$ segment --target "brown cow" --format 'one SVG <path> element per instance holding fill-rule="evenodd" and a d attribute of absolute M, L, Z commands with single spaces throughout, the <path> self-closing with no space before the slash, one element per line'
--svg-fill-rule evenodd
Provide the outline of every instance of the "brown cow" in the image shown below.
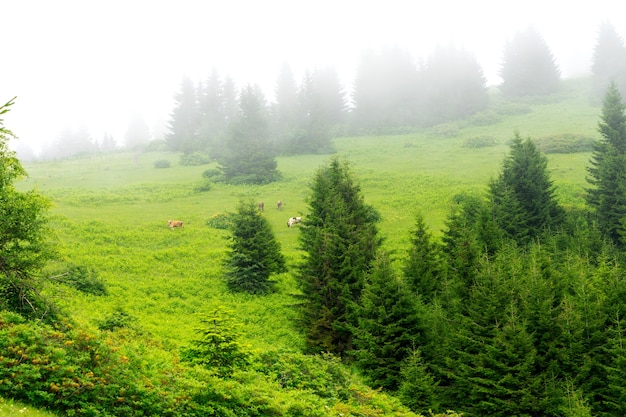
<path fill-rule="evenodd" d="M 264 204 L 261 200 L 258 204 L 258 207 L 259 211 L 264 211 Z"/>
<path fill-rule="evenodd" d="M 170 228 L 172 230 L 177 227 L 184 228 L 183 225 L 183 221 L 175 220 L 168 220 L 168 225 Z"/>
<path fill-rule="evenodd" d="M 277 208 L 278 210 L 282 210 L 283 204 L 281 200 L 278 200 L 277 203 Z"/>

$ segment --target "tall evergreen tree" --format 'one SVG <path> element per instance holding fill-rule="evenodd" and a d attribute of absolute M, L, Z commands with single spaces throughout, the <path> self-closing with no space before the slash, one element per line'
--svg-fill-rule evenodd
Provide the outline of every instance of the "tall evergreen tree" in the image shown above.
<path fill-rule="evenodd" d="M 363 288 L 365 275 L 369 270 L 380 244 L 377 227 L 378 215 L 372 207 L 366 204 L 347 162 L 342 162 L 337 158 L 332 158 L 330 163 L 321 167 L 315 174 L 309 199 L 309 213 L 303 221 L 300 237 L 300 245 L 304 253 L 304 259 L 299 269 L 298 280 L 302 293 L 301 319 L 309 352 L 329 352 L 341 355 L 352 349 L 352 330 L 357 323 L 356 312 Z"/>
<path fill-rule="evenodd" d="M 212 159 L 217 159 L 223 155 L 225 144 L 224 144 L 227 125 L 227 121 L 224 112 L 224 86 L 217 69 L 214 68 L 204 84 L 200 85 L 198 97 L 198 110 L 200 119 L 199 126 L 199 134 L 198 147 L 195 151 L 208 152 Z"/>
<path fill-rule="evenodd" d="M 260 294 L 268 293 L 272 290 L 273 282 L 269 280 L 271 274 L 285 272 L 286 268 L 285 260 L 281 252 L 280 244 L 275 238 L 269 223 L 262 213 L 258 211 L 256 204 L 252 201 L 246 202 L 242 201 L 239 205 L 237 212 L 234 216 L 231 228 L 231 238 L 230 249 L 225 260 L 226 272 L 226 280 L 231 290 Z"/>
<path fill-rule="evenodd" d="M 594 144 L 594 149 L 590 162 L 588 182 L 593 186 L 587 190 L 587 202 L 595 211 L 601 231 L 614 243 L 623 245 L 626 232 L 626 123 L 625 106 L 616 84 L 612 82 L 609 86 L 604 99 L 599 129 L 602 138 Z"/>
<path fill-rule="evenodd" d="M 353 97 L 354 108 L 353 113 L 355 127 L 366 130 L 387 131 L 398 126 L 414 125 L 416 123 L 418 86 L 419 82 L 417 67 L 412 56 L 405 51 L 397 47 L 384 47 L 380 51 L 370 50 L 364 51 L 361 56 L 355 77 Z"/>
<path fill-rule="evenodd" d="M 414 348 L 419 345 L 419 341 L 421 330 L 415 300 L 402 280 L 398 279 L 387 254 L 383 253 L 378 256 L 364 287 L 358 312 L 358 326 L 355 331 L 354 340 L 356 363 L 363 372 L 372 387 L 394 391 L 398 389 L 401 378 L 402 366 Z"/>
<path fill-rule="evenodd" d="M 438 46 L 430 56 L 420 73 L 424 90 L 422 96 L 423 124 L 431 125 L 468 116 L 484 109 L 488 103 L 488 95 L 486 85 L 486 79 L 481 68 L 474 55 L 464 50 L 451 46 L 446 47 Z"/>
<path fill-rule="evenodd" d="M 409 289 L 415 294 L 420 297 L 422 301 L 429 302 L 433 300 L 440 288 L 442 276 L 444 272 L 439 248 L 436 243 L 432 241 L 432 235 L 428 232 L 422 214 L 416 215 L 416 222 L 415 227 L 410 236 L 411 245 L 408 252 L 408 257 L 403 268 L 403 275 Z"/>
<path fill-rule="evenodd" d="M 166 142 L 170 150 L 175 151 L 181 151 L 187 153 L 191 153 L 195 148 L 198 137 L 199 120 L 198 113 L 197 91 L 190 77 L 183 77 L 180 87 L 180 91 L 175 95 L 175 106 L 170 116 L 169 127 L 169 132 L 166 136 Z"/>
<path fill-rule="evenodd" d="M 275 156 L 275 149 L 270 142 L 269 133 L 269 124 L 266 104 L 262 93 L 258 87 L 249 85 L 240 93 L 240 113 L 230 125 L 230 129 L 226 152 L 219 160 L 219 168 L 223 173 L 225 181 L 232 183 L 245 183 L 260 184 L 274 182 L 280 177 Z"/>
<path fill-rule="evenodd" d="M 500 74 L 503 81 L 500 87 L 504 94 L 511 96 L 540 95 L 546 95 L 556 92 L 560 85 L 560 71 L 548 46 L 539 32 L 534 27 L 530 27 L 525 30 L 517 33 L 505 46 L 503 63 Z"/>
<path fill-rule="evenodd" d="M 490 190 L 495 212 L 501 217 L 495 219 L 505 231 L 519 242 L 524 242 L 526 236 L 533 238 L 538 236 L 545 231 L 559 227 L 564 219 L 564 210 L 559 206 L 555 196 L 555 191 L 547 169 L 547 158 L 540 152 L 529 138 L 523 140 L 516 131 L 511 147 L 510 153 L 504 161 L 501 173 L 497 179 L 491 182 Z"/>
<path fill-rule="evenodd" d="M 613 25 L 608 21 L 603 21 L 600 25 L 596 44 L 593 51 L 592 62 L 593 86 L 593 96 L 599 101 L 601 101 L 612 81 L 617 83 L 618 87 L 622 96 L 626 93 L 626 46 Z"/>

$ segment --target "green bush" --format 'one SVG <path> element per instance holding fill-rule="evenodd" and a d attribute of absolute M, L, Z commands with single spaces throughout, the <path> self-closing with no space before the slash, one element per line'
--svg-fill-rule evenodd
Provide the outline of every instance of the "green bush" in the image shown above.
<path fill-rule="evenodd" d="M 170 168 L 170 164 L 169 160 L 158 160 L 154 162 L 154 167 L 159 169 L 166 168 Z"/>
<path fill-rule="evenodd" d="M 217 213 L 211 216 L 206 222 L 207 226 L 217 229 L 224 230 L 228 230 L 232 226 L 234 213 L 226 212 L 220 212 L 222 213 Z"/>
<path fill-rule="evenodd" d="M 121 328 L 129 328 L 132 324 L 136 322 L 136 318 L 132 316 L 121 308 L 118 308 L 98 324 L 98 328 L 101 330 L 107 330 L 109 331 Z"/>
<path fill-rule="evenodd" d="M 60 281 L 84 293 L 101 296 L 102 295 L 107 295 L 108 291 L 104 282 L 98 277 L 98 273 L 94 268 L 90 268 L 80 265 L 70 265 L 66 273 L 61 275 Z"/>
<path fill-rule="evenodd" d="M 476 136 L 478 137 L 473 137 L 465 139 L 462 144 L 462 147 L 469 148 L 473 149 L 478 148 L 488 147 L 497 145 L 498 143 L 497 139 L 491 136 Z"/>
<path fill-rule="evenodd" d="M 196 193 L 210 191 L 212 187 L 212 182 L 209 180 L 205 179 L 193 188 Z"/>
<path fill-rule="evenodd" d="M 180 165 L 185 166 L 197 166 L 209 164 L 211 161 L 208 155 L 203 154 L 198 152 L 194 152 L 190 154 L 182 154 L 180 161 Z"/>
<path fill-rule="evenodd" d="M 202 177 L 206 179 L 211 179 L 219 177 L 223 174 L 222 173 L 219 169 L 212 168 L 214 169 L 209 169 L 205 170 L 202 174 Z"/>
<path fill-rule="evenodd" d="M 591 137 L 585 135 L 575 134 L 560 134 L 533 139 L 533 141 L 540 151 L 547 154 L 552 153 L 562 153 L 560 154 L 583 152 L 589 152 L 592 150 L 594 139 Z"/>

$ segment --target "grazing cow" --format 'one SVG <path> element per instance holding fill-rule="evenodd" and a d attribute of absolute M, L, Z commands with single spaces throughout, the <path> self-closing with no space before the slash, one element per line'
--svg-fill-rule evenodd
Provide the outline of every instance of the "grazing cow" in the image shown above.
<path fill-rule="evenodd" d="M 258 207 L 259 211 L 264 211 L 264 204 L 261 200 L 258 204 Z"/>
<path fill-rule="evenodd" d="M 288 219 L 287 225 L 288 227 L 292 227 L 296 224 L 301 222 L 302 221 L 302 217 L 292 217 Z"/>
<path fill-rule="evenodd" d="M 278 200 L 277 203 L 277 208 L 278 210 L 282 210 L 283 204 L 281 200 Z"/>
<path fill-rule="evenodd" d="M 177 227 L 183 228 L 183 221 L 175 220 L 168 220 L 168 225 L 170 228 L 172 230 Z"/>

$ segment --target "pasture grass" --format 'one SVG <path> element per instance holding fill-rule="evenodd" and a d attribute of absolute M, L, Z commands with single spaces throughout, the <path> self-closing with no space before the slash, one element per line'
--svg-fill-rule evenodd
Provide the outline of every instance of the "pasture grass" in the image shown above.
<path fill-rule="evenodd" d="M 304 345 L 295 321 L 294 305 L 298 294 L 293 271 L 301 255 L 298 245 L 298 227 L 288 228 L 285 223 L 290 216 L 306 216 L 309 187 L 316 170 L 330 159 L 330 155 L 280 156 L 277 160 L 283 180 L 265 185 L 241 185 L 213 184 L 210 191 L 198 192 L 202 172 L 216 165 L 182 166 L 177 163 L 181 155 L 164 152 L 143 153 L 137 157 L 130 153 L 121 152 L 85 158 L 24 164 L 30 176 L 17 185 L 23 190 L 36 188 L 55 203 L 51 213 L 60 260 L 50 265 L 46 273 L 53 275 L 69 264 L 93 267 L 109 289 L 109 296 L 85 295 L 69 287 L 57 286 L 49 290 L 50 296 L 82 326 L 96 327 L 117 311 L 123 311 L 134 319 L 133 326 L 168 349 L 177 349 L 194 338 L 200 315 L 219 305 L 234 311 L 247 344 L 259 351 L 271 349 L 297 351 Z M 596 137 L 600 108 L 589 103 L 585 83 L 576 80 L 567 83 L 561 92 L 549 98 L 509 101 L 494 96 L 494 107 L 469 119 L 408 134 L 336 138 L 333 143 L 338 156 L 350 162 L 366 201 L 381 213 L 380 231 L 385 247 L 401 258 L 406 249 L 416 213 L 420 212 L 433 233 L 438 236 L 444 228 L 453 197 L 460 193 L 485 193 L 489 179 L 496 177 L 508 150 L 508 142 L 518 130 L 523 137 L 539 138 L 552 135 L 581 134 Z M 290 272 L 276 276 L 278 292 L 265 296 L 253 296 L 229 293 L 222 279 L 228 232 L 207 226 L 207 220 L 217 214 L 235 211 L 241 198 L 265 202 L 264 216 L 268 219 L 288 261 Z M 591 154 L 549 154 L 549 167 L 562 205 L 582 207 L 587 164 Z M 491 146 L 473 147 L 463 146 L 471 138 L 487 138 Z M 167 219 L 184 220 L 184 229 L 169 230 Z M 155 169 L 154 162 L 163 160 L 172 161 L 169 168 Z M 276 210 L 276 200 L 285 202 L 282 211 Z"/>
<path fill-rule="evenodd" d="M 12 400 L 0 397 L 0 417 L 56 417 L 57 414 L 44 410 L 34 408 Z"/>

